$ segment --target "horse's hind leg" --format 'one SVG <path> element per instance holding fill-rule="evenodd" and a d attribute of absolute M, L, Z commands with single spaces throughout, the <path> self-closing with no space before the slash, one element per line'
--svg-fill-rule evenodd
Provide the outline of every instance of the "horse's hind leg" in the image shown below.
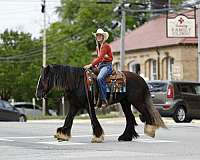
<path fill-rule="evenodd" d="M 121 141 L 130 141 L 134 138 L 140 137 L 139 136 L 135 130 L 135 127 L 136 123 L 135 118 L 132 112 L 131 108 L 131 104 L 126 101 L 121 101 L 123 102 L 120 102 L 124 113 L 126 118 L 126 126 L 125 130 L 121 136 L 119 136 L 118 140 Z"/>
<path fill-rule="evenodd" d="M 155 137 L 155 132 L 157 128 L 155 127 L 153 118 L 149 111 L 147 107 L 150 107 L 145 103 L 140 103 L 138 104 L 134 104 L 135 108 L 141 113 L 143 118 L 144 118 L 145 124 L 145 126 L 144 130 L 145 134 L 149 135 L 151 137 Z"/>
<path fill-rule="evenodd" d="M 65 121 L 63 127 L 61 127 L 57 129 L 57 133 L 53 136 L 56 138 L 60 141 L 68 141 L 71 137 L 71 130 L 73 122 L 73 120 L 78 111 L 78 109 L 74 106 L 70 106 L 70 109 L 68 114 L 66 118 L 65 117 Z"/>
<path fill-rule="evenodd" d="M 145 122 L 148 124 L 152 124 L 152 119 L 150 114 L 147 108 L 147 105 L 144 103 L 136 103 L 138 104 L 133 104 L 136 109 L 141 113 L 144 121 Z"/>

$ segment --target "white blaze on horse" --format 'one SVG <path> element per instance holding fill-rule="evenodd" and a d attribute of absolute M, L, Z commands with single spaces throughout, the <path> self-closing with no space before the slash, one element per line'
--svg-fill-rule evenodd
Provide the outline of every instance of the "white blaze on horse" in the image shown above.
<path fill-rule="evenodd" d="M 104 133 L 102 128 L 96 116 L 95 109 L 95 105 L 92 97 L 90 91 L 87 90 L 86 84 L 85 69 L 78 67 L 67 66 L 63 65 L 59 65 L 53 64 L 41 69 L 41 74 L 38 83 L 36 91 L 36 97 L 41 98 L 46 97 L 49 91 L 53 88 L 60 88 L 64 89 L 65 94 L 69 101 L 70 106 L 68 115 L 66 116 L 65 121 L 63 126 L 57 129 L 55 136 L 59 141 L 68 141 L 71 136 L 71 130 L 74 118 L 77 113 L 80 109 L 86 109 L 90 117 L 93 131 L 92 143 L 99 143 L 104 141 Z M 117 93 L 112 103 L 120 103 L 123 111 L 126 118 L 126 126 L 124 132 L 119 136 L 118 141 L 131 141 L 139 136 L 137 132 L 135 131 L 135 127 L 137 124 L 131 110 L 131 104 L 141 113 L 144 118 L 145 122 L 144 133 L 152 137 L 155 137 L 155 133 L 157 129 L 161 127 L 166 129 L 166 127 L 160 115 L 157 110 L 153 106 L 149 90 L 147 85 L 143 78 L 136 74 L 128 71 L 122 71 L 126 78 L 126 92 L 121 93 Z"/>

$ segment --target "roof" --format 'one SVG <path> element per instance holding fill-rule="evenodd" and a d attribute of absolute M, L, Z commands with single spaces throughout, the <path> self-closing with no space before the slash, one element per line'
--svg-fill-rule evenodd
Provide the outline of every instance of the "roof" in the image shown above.
<path fill-rule="evenodd" d="M 126 33 L 125 38 L 125 50 L 127 51 L 134 50 L 151 48 L 167 46 L 182 44 L 197 44 L 197 38 L 167 38 L 166 33 L 166 15 L 162 15 L 160 16 L 155 18 L 147 22 L 138 28 L 130 32 Z M 119 52 L 120 50 L 120 39 L 118 39 L 110 43 L 113 52 Z"/>

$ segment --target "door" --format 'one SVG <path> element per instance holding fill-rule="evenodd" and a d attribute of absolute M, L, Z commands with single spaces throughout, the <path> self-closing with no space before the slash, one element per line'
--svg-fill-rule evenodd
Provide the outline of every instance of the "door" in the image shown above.
<path fill-rule="evenodd" d="M 4 117 L 6 121 L 18 121 L 19 117 L 19 114 L 17 110 L 7 102 L 5 101 L 1 101 L 3 102 L 4 110 Z"/>
<path fill-rule="evenodd" d="M 194 104 L 193 109 L 194 107 L 194 114 L 196 118 L 200 118 L 200 84 L 193 84 L 192 86 L 195 91 L 195 95 Z"/>
<path fill-rule="evenodd" d="M 2 101 L 0 101 L 0 121 L 6 120 L 5 119 L 6 117 L 4 112 L 5 110 L 4 106 Z"/>
<path fill-rule="evenodd" d="M 187 106 L 186 107 L 188 116 L 194 116 L 195 112 L 195 109 L 194 105 L 195 107 L 196 95 L 195 90 L 193 88 L 191 83 L 181 83 L 183 84 L 179 84 L 178 87 L 179 90 L 181 94 L 182 99 L 183 99 Z"/>

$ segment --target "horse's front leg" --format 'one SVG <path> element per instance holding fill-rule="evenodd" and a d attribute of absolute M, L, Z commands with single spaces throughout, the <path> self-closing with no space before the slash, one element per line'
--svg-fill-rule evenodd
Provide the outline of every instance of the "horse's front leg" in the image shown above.
<path fill-rule="evenodd" d="M 93 137 L 91 141 L 93 143 L 102 143 L 104 140 L 104 132 L 96 116 L 95 109 L 94 110 L 94 105 L 91 105 L 93 106 L 89 106 L 91 107 L 86 110 L 88 111 L 91 121 L 91 123 L 93 131 Z"/>
<path fill-rule="evenodd" d="M 54 134 L 55 139 L 56 137 L 58 141 L 68 141 L 71 137 L 71 130 L 73 122 L 73 120 L 78 111 L 78 109 L 74 106 L 70 106 L 69 112 L 66 118 L 65 117 L 65 121 L 63 127 L 61 127 L 57 128 L 57 131 L 55 135 Z"/>

